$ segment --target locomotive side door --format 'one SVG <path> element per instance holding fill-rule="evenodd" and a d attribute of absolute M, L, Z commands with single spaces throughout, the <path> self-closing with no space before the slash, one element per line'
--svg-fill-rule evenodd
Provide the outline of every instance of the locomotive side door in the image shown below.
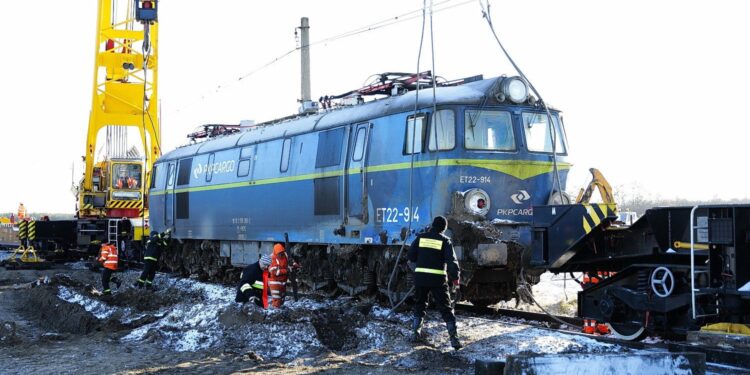
<path fill-rule="evenodd" d="M 367 154 L 369 142 L 370 123 L 363 123 L 352 126 L 352 135 L 348 138 L 350 143 L 345 172 L 346 178 L 346 193 L 347 199 L 346 206 L 348 223 L 353 224 L 360 224 L 368 222 L 367 208 L 367 191 L 366 180 Z"/>
<path fill-rule="evenodd" d="M 168 164 L 168 171 L 166 183 L 164 202 L 165 202 L 164 213 L 164 217 L 165 229 L 173 226 L 174 222 L 174 190 L 175 184 L 176 166 L 176 162 L 173 161 Z"/>

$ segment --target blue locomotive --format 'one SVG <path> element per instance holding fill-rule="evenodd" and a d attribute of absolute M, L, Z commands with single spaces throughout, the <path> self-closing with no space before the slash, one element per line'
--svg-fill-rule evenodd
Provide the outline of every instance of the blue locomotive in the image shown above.
<path fill-rule="evenodd" d="M 395 291 L 407 291 L 410 281 L 404 257 L 397 258 L 403 242 L 408 244 L 416 233 L 425 229 L 435 215 L 445 215 L 462 268 L 463 297 L 481 306 L 514 298 L 520 270 L 530 261 L 532 207 L 564 198 L 553 183 L 556 172 L 563 190 L 570 164 L 566 162 L 567 148 L 561 115 L 556 109 L 548 114 L 528 91 L 528 85 L 519 77 L 476 78 L 439 84 L 428 90 L 409 90 L 409 84 L 419 84 L 421 76 L 417 80 L 390 79 L 376 89 L 354 91 L 352 97 L 367 93 L 387 93 L 387 97 L 332 109 L 270 122 L 175 149 L 156 161 L 150 187 L 150 226 L 159 232 L 171 227 L 181 243 L 166 256 L 167 265 L 182 272 L 215 277 L 233 266 L 250 264 L 288 234 L 292 253 L 303 265 L 302 281 L 314 288 L 333 288 L 355 294 L 384 292 L 392 269 L 397 268 Z M 536 277 L 527 271 L 528 282 Z"/>

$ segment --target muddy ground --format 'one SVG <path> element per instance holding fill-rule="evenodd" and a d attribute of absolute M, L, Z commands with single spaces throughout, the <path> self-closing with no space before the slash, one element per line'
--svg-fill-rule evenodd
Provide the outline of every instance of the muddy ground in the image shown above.
<path fill-rule="evenodd" d="M 290 299 L 282 310 L 266 311 L 233 303 L 234 288 L 158 274 L 156 291 L 142 291 L 129 287 L 138 275 L 136 271 L 121 273 L 122 287 L 112 296 L 99 296 L 99 274 L 90 271 L 80 262 L 41 271 L 10 271 L 0 268 L 0 363 L 3 373 L 147 374 L 160 373 L 236 373 L 261 371 L 272 374 L 349 373 L 390 374 L 405 372 L 416 374 L 471 374 L 475 359 L 501 358 L 520 352 L 622 352 L 628 349 L 577 336 L 569 336 L 536 328 L 473 317 L 459 317 L 459 331 L 466 347 L 457 353 L 449 347 L 445 329 L 436 311 L 432 311 L 425 327 L 426 341 L 416 346 L 409 341 L 409 313 L 389 314 L 385 307 L 346 298 L 330 299 L 306 297 L 296 302 Z"/>

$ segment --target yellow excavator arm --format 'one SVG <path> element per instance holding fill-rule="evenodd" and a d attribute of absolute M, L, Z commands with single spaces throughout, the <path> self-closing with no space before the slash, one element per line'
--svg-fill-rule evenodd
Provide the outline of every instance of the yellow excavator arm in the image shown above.
<path fill-rule="evenodd" d="M 598 188 L 600 194 L 603 202 L 601 203 L 612 204 L 616 203 L 613 195 L 613 191 L 609 183 L 599 170 L 591 167 L 589 170 L 592 175 L 592 180 L 584 190 L 584 188 L 580 189 L 579 193 L 576 199 L 576 203 L 588 204 L 591 198 L 595 188 Z"/>

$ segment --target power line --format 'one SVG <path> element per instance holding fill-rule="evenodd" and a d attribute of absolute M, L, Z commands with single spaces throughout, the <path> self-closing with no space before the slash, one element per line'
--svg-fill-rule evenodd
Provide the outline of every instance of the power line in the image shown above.
<path fill-rule="evenodd" d="M 422 8 L 420 8 L 364 26 L 336 35 L 312 42 L 307 46 L 311 46 L 333 42 L 342 39 L 368 32 L 373 31 L 400 23 L 410 21 L 421 17 Z M 201 95 L 201 102 L 206 96 L 218 93 L 224 89 L 245 79 L 278 62 L 297 51 L 301 49 L 300 45 L 272 59 L 249 72 L 244 74 L 233 80 L 221 85 L 217 85 L 213 91 L 206 95 Z M 465 0 L 458 3 L 447 5 L 457 0 L 445 0 L 434 5 L 433 13 L 437 13 L 443 11 L 451 9 L 474 2 L 476 0 Z M 179 112 L 185 108 L 192 108 L 192 105 L 186 105 L 174 111 Z M 436 8 L 442 6 L 442 8 Z"/>

